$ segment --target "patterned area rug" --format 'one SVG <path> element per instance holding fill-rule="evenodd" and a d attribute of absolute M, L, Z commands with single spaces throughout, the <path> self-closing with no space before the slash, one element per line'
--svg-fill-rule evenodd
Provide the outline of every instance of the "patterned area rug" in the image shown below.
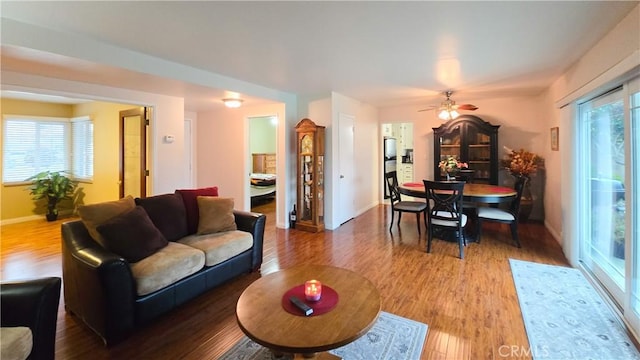
<path fill-rule="evenodd" d="M 427 332 L 427 325 L 422 323 L 385 312 L 381 312 L 374 326 L 363 336 L 354 342 L 329 352 L 346 360 L 372 360 L 376 359 L 413 360 L 420 359 Z M 291 357 L 274 357 L 269 350 L 245 337 L 244 337 L 220 358 L 226 360 L 239 360 L 250 359 L 254 360 L 291 359 Z"/>
<path fill-rule="evenodd" d="M 611 310 L 578 269 L 542 264 L 510 259 L 510 264 L 526 330 L 534 359 L 575 360 L 605 360 L 640 359 L 640 355 Z"/>

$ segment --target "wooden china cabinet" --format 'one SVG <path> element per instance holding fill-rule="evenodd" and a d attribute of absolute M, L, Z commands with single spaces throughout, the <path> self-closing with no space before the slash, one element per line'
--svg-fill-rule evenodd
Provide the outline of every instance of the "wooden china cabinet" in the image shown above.
<path fill-rule="evenodd" d="M 462 115 L 449 121 L 434 129 L 434 176 L 436 181 L 446 180 L 446 175 L 438 166 L 440 161 L 452 157 L 468 164 L 470 169 L 474 171 L 474 182 L 497 185 L 499 172 L 498 145 L 498 131 L 499 125 L 493 125 L 476 116 L 470 115 Z"/>
<path fill-rule="evenodd" d="M 312 120 L 305 118 L 296 125 L 297 141 L 297 218 L 295 225 L 295 229 L 312 232 L 319 232 L 324 230 L 324 167 L 325 145 L 325 127 L 316 125 Z"/>

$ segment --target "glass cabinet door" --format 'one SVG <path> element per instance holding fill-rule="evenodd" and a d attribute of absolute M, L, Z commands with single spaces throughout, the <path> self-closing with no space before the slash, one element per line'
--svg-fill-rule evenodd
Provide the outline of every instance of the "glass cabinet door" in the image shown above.
<path fill-rule="evenodd" d="M 469 168 L 475 170 L 474 178 L 480 182 L 489 182 L 491 167 L 491 140 L 490 135 L 485 133 L 480 129 L 474 126 L 467 126 L 467 132 L 468 150 L 467 161 Z"/>
<path fill-rule="evenodd" d="M 323 169 L 324 163 L 323 165 L 324 156 L 320 154 L 317 158 L 317 199 L 318 203 L 317 212 L 318 218 L 320 222 L 324 222 L 324 178 Z"/>
<path fill-rule="evenodd" d="M 460 160 L 461 158 L 461 134 L 460 127 L 456 127 L 451 131 L 439 137 L 440 149 L 439 161 L 444 161 L 451 157 Z M 440 177 L 446 177 L 445 172 L 440 168 Z"/>
<path fill-rule="evenodd" d="M 300 146 L 301 152 L 300 157 L 301 171 L 299 184 L 301 197 L 299 206 L 300 210 L 300 220 L 313 220 L 313 209 L 314 201 L 313 186 L 314 176 L 313 172 L 314 168 L 313 159 L 313 134 L 305 134 L 300 141 Z"/>

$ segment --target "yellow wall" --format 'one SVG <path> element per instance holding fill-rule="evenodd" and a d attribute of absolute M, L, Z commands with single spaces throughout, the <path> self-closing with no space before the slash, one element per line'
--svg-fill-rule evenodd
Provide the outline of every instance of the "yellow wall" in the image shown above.
<path fill-rule="evenodd" d="M 67 105 L 9 99 L 0 99 L 2 115 L 23 115 L 61 117 L 69 118 L 83 116 L 90 116 L 94 122 L 94 179 L 92 183 L 83 183 L 79 185 L 80 192 L 79 203 L 86 204 L 118 199 L 119 143 L 119 111 L 134 108 L 134 105 L 94 102 L 78 105 Z M 26 189 L 27 185 L 15 186 L 2 186 L 0 192 L 0 221 L 29 217 L 44 214 L 44 208 L 36 208 L 34 202 Z"/>
<path fill-rule="evenodd" d="M 135 108 L 133 105 L 96 102 L 91 102 L 74 106 L 74 117 L 83 116 L 90 116 L 94 122 L 94 179 L 91 184 L 85 183 L 81 184 L 83 196 L 79 199 L 80 203 L 88 204 L 119 199 L 119 189 L 118 185 L 119 177 L 119 111 Z"/>

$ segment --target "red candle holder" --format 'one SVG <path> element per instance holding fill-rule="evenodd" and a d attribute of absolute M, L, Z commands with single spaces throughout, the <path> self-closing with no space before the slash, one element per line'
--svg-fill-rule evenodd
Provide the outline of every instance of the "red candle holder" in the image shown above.
<path fill-rule="evenodd" d="M 311 301 L 319 301 L 321 297 L 322 289 L 322 285 L 320 281 L 314 280 L 310 280 L 305 282 L 305 286 L 304 291 L 306 300 Z"/>

